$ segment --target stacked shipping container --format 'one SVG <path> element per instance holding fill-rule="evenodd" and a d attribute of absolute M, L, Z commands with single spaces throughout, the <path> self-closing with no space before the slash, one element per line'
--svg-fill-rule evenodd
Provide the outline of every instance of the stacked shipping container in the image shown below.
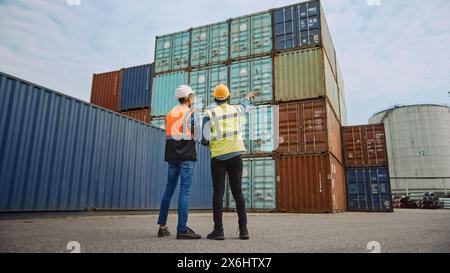
<path fill-rule="evenodd" d="M 252 165 L 255 158 L 277 168 L 277 187 L 272 187 L 274 200 L 278 200 L 278 209 L 285 211 L 333 212 L 345 210 L 344 175 L 340 128 L 346 121 L 344 85 L 333 44 L 320 1 L 308 1 L 303 3 L 245 16 L 156 38 L 152 107 L 152 124 L 164 128 L 164 115 L 177 104 L 173 94 L 176 87 L 181 84 L 188 84 L 197 92 L 194 108 L 200 112 L 215 104 L 211 94 L 217 84 L 225 84 L 230 87 L 232 104 L 237 104 L 250 91 L 256 92 L 257 96 L 253 102 L 254 106 L 247 116 L 244 132 L 248 165 L 247 178 L 244 182 L 248 195 L 248 208 L 270 210 L 275 208 L 275 202 L 262 208 L 258 205 L 256 191 L 251 189 L 257 184 Z M 322 184 L 321 180 L 310 180 L 308 176 L 290 176 L 286 164 L 291 160 L 298 160 L 298 167 L 307 166 L 302 161 L 315 160 L 326 165 L 322 168 L 316 168 L 312 177 L 323 177 L 328 184 Z M 304 198 L 316 198 L 316 207 L 302 206 Z M 298 203 L 285 202 L 292 193 L 297 197 Z M 287 190 L 294 184 L 299 184 L 295 191 Z M 276 199 L 275 188 L 281 196 Z M 280 147 L 277 142 L 280 131 Z M 297 170 L 306 173 L 308 169 Z M 296 182 L 293 177 L 300 178 Z"/>
<path fill-rule="evenodd" d="M 320 1 L 310 1 L 274 10 L 275 46 L 276 54 L 274 59 L 275 91 L 275 100 L 279 105 L 279 123 L 280 145 L 277 150 L 277 189 L 278 211 L 297 212 L 329 213 L 346 211 L 345 181 L 342 153 L 342 145 L 340 129 L 345 118 L 343 80 L 339 86 L 336 55 Z"/>
<path fill-rule="evenodd" d="M 92 85 L 91 103 L 128 116 L 144 122 L 149 123 L 151 119 L 150 106 L 151 104 L 153 64 L 147 64 L 140 66 L 125 68 L 115 72 L 110 72 L 94 75 Z"/>
<path fill-rule="evenodd" d="M 161 199 L 167 179 L 167 165 L 164 161 L 164 147 L 165 135 L 163 131 L 120 114 L 109 111 L 2 73 L 0 73 L 0 212 L 25 211 L 77 211 L 89 209 L 106 210 L 138 210 L 159 209 Z M 209 150 L 199 145 L 197 149 L 199 160 L 196 165 L 194 181 L 196 190 L 192 192 L 190 207 L 194 209 L 210 209 L 212 201 L 212 189 Z M 176 208 L 176 200 L 171 207 Z"/>
<path fill-rule="evenodd" d="M 344 127 L 342 131 L 344 146 L 344 154 L 346 170 L 347 202 L 349 210 L 358 211 L 393 211 L 388 165 L 388 161 L 385 134 L 384 124 L 374 124 L 372 125 L 367 125 Z"/>

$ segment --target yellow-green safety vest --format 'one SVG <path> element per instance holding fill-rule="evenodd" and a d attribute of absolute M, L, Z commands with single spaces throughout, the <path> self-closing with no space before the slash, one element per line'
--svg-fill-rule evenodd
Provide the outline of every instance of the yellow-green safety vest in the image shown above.
<path fill-rule="evenodd" d="M 210 110 L 208 110 L 204 113 L 209 117 L 211 124 L 210 147 L 212 159 L 213 158 L 235 152 L 245 152 L 246 150 L 242 134 L 242 127 L 245 120 L 245 115 L 244 108 L 240 106 L 229 105 L 228 103 L 224 103 Z"/>

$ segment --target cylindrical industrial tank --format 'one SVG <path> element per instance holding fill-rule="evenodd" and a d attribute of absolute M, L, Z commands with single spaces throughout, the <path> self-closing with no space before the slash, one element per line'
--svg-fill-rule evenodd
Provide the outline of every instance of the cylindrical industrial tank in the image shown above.
<path fill-rule="evenodd" d="M 381 112 L 376 114 L 370 118 L 369 123 L 385 123 L 386 137 L 392 191 L 394 195 L 408 195 L 412 193 L 422 193 L 432 191 L 437 192 L 448 193 L 450 189 L 450 107 L 442 105 L 413 105 L 409 106 L 398 106 Z"/>

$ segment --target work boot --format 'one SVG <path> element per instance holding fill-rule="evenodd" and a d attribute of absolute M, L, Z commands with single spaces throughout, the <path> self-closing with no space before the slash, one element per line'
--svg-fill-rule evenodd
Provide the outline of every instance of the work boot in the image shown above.
<path fill-rule="evenodd" d="M 177 239 L 182 240 L 194 240 L 201 239 L 201 236 L 195 233 L 192 229 L 189 228 L 188 227 L 186 232 L 177 232 Z"/>
<path fill-rule="evenodd" d="M 248 231 L 247 226 L 240 226 L 239 229 L 239 238 L 242 240 L 248 240 L 250 238 L 249 235 Z"/>
<path fill-rule="evenodd" d="M 158 237 L 165 237 L 170 236 L 170 233 L 167 227 L 165 228 L 161 228 L 160 226 L 158 233 Z"/>
<path fill-rule="evenodd" d="M 224 230 L 222 229 L 219 230 L 215 229 L 211 233 L 207 235 L 207 239 L 214 240 L 223 240 L 225 239 L 224 234 Z"/>

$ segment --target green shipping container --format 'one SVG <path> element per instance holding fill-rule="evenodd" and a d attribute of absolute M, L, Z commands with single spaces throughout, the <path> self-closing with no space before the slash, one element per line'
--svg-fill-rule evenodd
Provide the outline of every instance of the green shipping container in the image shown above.
<path fill-rule="evenodd" d="M 337 66 L 338 88 L 339 90 L 340 102 L 341 122 L 344 127 L 348 124 L 348 115 L 346 102 L 345 87 L 344 81 L 342 76 L 342 72 L 338 61 Z"/>
<path fill-rule="evenodd" d="M 251 209 L 265 211 L 273 211 L 276 207 L 276 194 L 275 161 L 271 158 L 252 158 L 243 160 L 243 168 L 242 187 L 247 209 Z M 224 202 L 226 206 L 228 200 L 229 208 L 235 209 L 235 202 L 230 189 L 229 184 L 227 184 L 227 193 Z"/>
<path fill-rule="evenodd" d="M 233 59 L 239 59 L 259 54 L 270 53 L 272 49 L 272 24 L 271 13 L 267 12 L 243 17 L 236 18 L 231 20 L 231 57 Z"/>
<path fill-rule="evenodd" d="M 277 134 L 275 119 L 276 118 L 275 111 L 275 107 L 271 106 L 259 106 L 250 110 L 249 119 L 249 133 L 251 144 L 251 153 L 254 154 L 272 153 L 275 149 L 276 144 L 274 139 L 276 139 L 275 135 Z"/>
<path fill-rule="evenodd" d="M 192 87 L 196 94 L 194 106 L 194 109 L 202 111 L 209 106 L 215 105 L 214 100 L 212 94 L 215 88 L 219 84 L 223 84 L 228 85 L 228 67 L 225 65 L 221 66 L 217 66 L 200 69 L 194 69 L 190 74 L 190 78 L 189 85 Z"/>
<path fill-rule="evenodd" d="M 277 102 L 285 102 L 294 101 L 324 97 L 328 97 L 334 110 L 340 119 L 340 101 L 339 92 L 336 81 L 329 63 L 323 49 L 319 48 L 310 49 L 300 50 L 281 54 L 275 57 L 275 98 Z"/>
<path fill-rule="evenodd" d="M 193 107 L 196 110 L 203 110 L 208 104 L 208 100 L 209 94 L 208 93 L 209 88 L 209 84 L 208 79 L 209 69 L 202 69 L 200 70 L 193 70 L 190 74 L 190 79 L 189 83 L 190 87 L 194 90 L 195 94 L 195 98 L 194 102 Z"/>
<path fill-rule="evenodd" d="M 156 38 L 155 61 L 155 72 L 157 73 L 171 70 L 172 64 L 172 37 L 171 35 L 168 35 L 159 37 Z"/>
<path fill-rule="evenodd" d="M 186 31 L 158 37 L 156 38 L 155 61 L 155 72 L 158 73 L 184 69 L 188 67 L 189 63 L 190 32 Z"/>
<path fill-rule="evenodd" d="M 273 98 L 272 71 L 272 59 L 269 57 L 232 63 L 230 67 L 230 81 L 231 103 L 234 104 L 238 104 L 242 98 L 251 91 L 257 92 L 257 95 L 253 102 L 257 104 L 271 102 Z"/>
<path fill-rule="evenodd" d="M 180 85 L 184 84 L 188 84 L 188 74 L 185 72 L 176 72 L 174 73 L 164 74 L 153 77 L 152 100 L 151 113 L 153 117 L 164 116 L 175 106 L 179 103 L 178 102 L 175 96 L 176 88 Z"/>
<path fill-rule="evenodd" d="M 228 24 L 224 22 L 211 25 L 192 29 L 191 54 L 191 67 L 208 66 L 224 62 L 228 59 Z"/>
<path fill-rule="evenodd" d="M 159 118 L 153 118 L 151 121 L 151 125 L 158 128 L 165 130 L 165 118 L 163 117 Z"/>

